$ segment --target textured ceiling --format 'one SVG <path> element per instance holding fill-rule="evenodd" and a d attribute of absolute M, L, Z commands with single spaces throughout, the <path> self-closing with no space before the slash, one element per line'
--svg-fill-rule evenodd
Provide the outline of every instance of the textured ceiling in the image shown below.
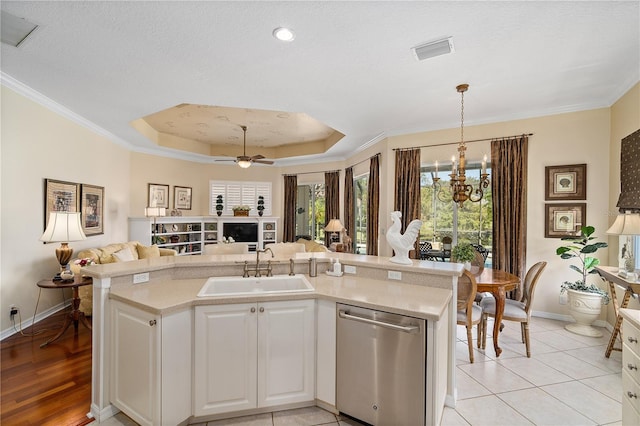
<path fill-rule="evenodd" d="M 471 125 L 609 106 L 640 79 L 640 10 L 638 1 L 572 2 L 547 1 L 471 2 L 338 2 L 217 2 L 125 2 L 121 1 L 57 2 L 1 1 L 0 8 L 41 26 L 19 49 L 1 44 L 2 81 L 29 87 L 79 115 L 134 150 L 202 161 L 214 161 L 209 155 L 188 153 L 156 143 L 131 126 L 132 121 L 184 104 L 302 113 L 345 135 L 322 154 L 310 154 L 291 149 L 290 158 L 276 160 L 276 165 L 347 158 L 371 140 L 384 136 L 459 126 L 459 99 L 455 85 L 468 82 L 471 86 L 465 97 L 465 124 Z M 411 46 L 452 35 L 456 53 L 419 62 L 412 56 Z M 293 28 L 297 38 L 291 43 L 278 42 L 270 34 L 278 25 Z M 250 126 L 247 132 L 247 147 L 261 144 L 258 137 L 252 141 Z"/>

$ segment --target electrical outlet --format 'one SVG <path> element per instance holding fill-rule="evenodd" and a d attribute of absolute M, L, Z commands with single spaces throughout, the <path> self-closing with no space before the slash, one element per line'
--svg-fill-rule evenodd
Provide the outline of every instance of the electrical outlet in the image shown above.
<path fill-rule="evenodd" d="M 10 320 L 13 320 L 15 315 L 18 314 L 19 310 L 19 308 L 15 305 L 10 305 Z"/>
<path fill-rule="evenodd" d="M 135 284 L 147 282 L 149 281 L 149 274 L 148 272 L 146 273 L 133 274 L 133 284 Z"/>
<path fill-rule="evenodd" d="M 356 266 L 348 265 L 344 265 L 344 273 L 351 274 L 356 274 Z"/>
<path fill-rule="evenodd" d="M 388 279 L 397 280 L 401 280 L 402 278 L 402 273 L 399 271 L 388 271 Z"/>

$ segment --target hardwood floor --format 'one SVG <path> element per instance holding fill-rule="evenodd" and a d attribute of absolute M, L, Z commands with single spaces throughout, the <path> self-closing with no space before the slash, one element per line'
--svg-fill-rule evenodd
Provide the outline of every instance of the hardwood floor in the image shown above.
<path fill-rule="evenodd" d="M 92 421 L 85 416 L 90 409 L 91 397 L 91 331 L 79 323 L 77 335 L 72 326 L 56 341 L 43 348 L 39 346 L 58 332 L 62 325 L 67 310 L 57 313 L 35 324 L 35 330 L 48 329 L 43 333 L 33 337 L 22 336 L 18 333 L 3 340 L 0 344 L 1 359 L 0 370 L 1 379 L 0 402 L 0 422 L 3 426 L 16 425 L 58 425 L 73 426 L 84 425 Z M 23 332 L 32 333 L 31 326 Z"/>

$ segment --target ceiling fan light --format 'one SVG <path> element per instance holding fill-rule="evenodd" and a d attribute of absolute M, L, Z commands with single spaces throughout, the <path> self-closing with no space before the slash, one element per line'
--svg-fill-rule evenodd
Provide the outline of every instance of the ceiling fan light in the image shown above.
<path fill-rule="evenodd" d="M 250 167 L 251 165 L 251 161 L 245 160 L 240 160 L 236 162 L 240 167 L 245 169 Z"/>

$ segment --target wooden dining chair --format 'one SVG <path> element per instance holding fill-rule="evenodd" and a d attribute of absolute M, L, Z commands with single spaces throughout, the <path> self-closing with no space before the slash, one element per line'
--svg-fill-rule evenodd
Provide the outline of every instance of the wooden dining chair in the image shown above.
<path fill-rule="evenodd" d="M 472 327 L 477 324 L 478 328 L 478 338 L 480 338 L 482 317 L 482 307 L 474 303 L 475 296 L 477 291 L 477 284 L 474 275 L 465 270 L 462 276 L 458 279 L 457 300 L 457 324 L 466 326 L 469 355 L 470 363 L 474 362 L 472 331 Z"/>
<path fill-rule="evenodd" d="M 524 282 L 523 289 L 523 296 L 521 301 L 506 299 L 505 304 L 504 312 L 502 320 L 520 322 L 521 328 L 522 341 L 526 346 L 526 354 L 530 359 L 530 347 L 529 326 L 531 314 L 531 309 L 535 288 L 540 276 L 548 263 L 544 261 L 540 261 L 532 266 L 527 272 Z M 482 349 L 486 348 L 487 318 L 490 316 L 495 318 L 496 302 L 494 297 L 484 297 L 480 303 L 482 310 L 481 336 L 479 335 L 478 340 L 482 339 Z"/>

